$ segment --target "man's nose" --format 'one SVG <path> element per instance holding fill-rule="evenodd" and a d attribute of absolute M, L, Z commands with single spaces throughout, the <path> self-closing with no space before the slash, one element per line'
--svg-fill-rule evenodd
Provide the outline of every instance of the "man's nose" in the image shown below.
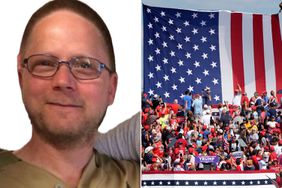
<path fill-rule="evenodd" d="M 53 88 L 58 88 L 71 90 L 69 89 L 75 89 L 76 85 L 76 79 L 73 75 L 68 64 L 64 63 L 62 64 L 60 64 L 57 71 L 52 79 Z"/>

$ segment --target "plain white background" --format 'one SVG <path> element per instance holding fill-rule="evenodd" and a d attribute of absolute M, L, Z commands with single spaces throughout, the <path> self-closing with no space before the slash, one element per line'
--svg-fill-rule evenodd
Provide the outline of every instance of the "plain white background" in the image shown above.
<path fill-rule="evenodd" d="M 140 109 L 141 83 L 141 1 L 131 0 L 116 1 L 110 0 L 82 0 L 99 13 L 107 25 L 111 33 L 115 50 L 116 58 L 117 70 L 119 77 L 118 88 L 114 104 L 108 108 L 106 117 L 99 130 L 105 132 L 115 126 L 119 123 L 135 114 Z M 29 139 L 31 135 L 31 126 L 23 105 L 19 88 L 16 68 L 17 60 L 17 55 L 22 35 L 25 26 L 32 13 L 48 1 L 46 0 L 24 0 L 26 1 L 11 0 L 1 4 L 0 9 L 0 21 L 1 25 L 0 34 L 0 89 L 0 148 L 14 150 L 19 148 L 25 144 Z"/>

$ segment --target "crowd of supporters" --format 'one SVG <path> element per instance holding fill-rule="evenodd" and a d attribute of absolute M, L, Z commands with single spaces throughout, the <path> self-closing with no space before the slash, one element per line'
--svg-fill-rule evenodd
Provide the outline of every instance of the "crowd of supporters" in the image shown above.
<path fill-rule="evenodd" d="M 272 169 L 278 171 L 282 162 L 282 139 L 281 132 L 282 124 L 281 105 L 273 91 L 268 97 L 266 91 L 261 94 L 255 92 L 253 96 L 248 98 L 246 93 L 243 93 L 239 90 L 235 91 L 234 98 L 230 103 L 226 101 L 222 104 L 211 104 L 210 95 L 210 91 L 206 90 L 201 94 L 192 94 L 187 91 L 182 101 L 175 100 L 171 103 L 164 102 L 161 96 L 155 94 L 151 96 L 143 92 L 142 102 L 142 171 L 189 171 L 202 170 L 221 171 L 234 170 L 238 171 Z"/>

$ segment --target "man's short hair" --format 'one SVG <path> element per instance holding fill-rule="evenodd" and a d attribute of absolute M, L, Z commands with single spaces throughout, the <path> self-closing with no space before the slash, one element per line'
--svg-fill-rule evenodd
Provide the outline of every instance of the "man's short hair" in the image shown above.
<path fill-rule="evenodd" d="M 95 11 L 90 7 L 84 3 L 80 1 L 76 0 L 54 0 L 47 3 L 37 10 L 31 17 L 26 26 L 22 39 L 20 49 L 20 54 L 23 56 L 25 52 L 25 48 L 27 44 L 27 42 L 34 27 L 41 19 L 59 10 L 68 10 L 77 14 L 81 16 L 89 21 L 95 25 L 101 33 L 105 41 L 106 46 L 110 57 L 110 67 L 111 71 L 116 72 L 114 51 L 111 37 L 110 33 L 106 25 L 102 19 L 96 11 Z"/>

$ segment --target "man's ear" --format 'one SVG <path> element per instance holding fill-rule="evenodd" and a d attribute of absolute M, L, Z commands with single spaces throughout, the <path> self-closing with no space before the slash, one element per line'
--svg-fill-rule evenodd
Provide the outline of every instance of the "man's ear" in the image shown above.
<path fill-rule="evenodd" d="M 23 70 L 22 61 L 23 63 L 22 55 L 19 53 L 17 57 L 17 69 L 19 84 L 22 89 L 22 68 Z"/>
<path fill-rule="evenodd" d="M 111 73 L 110 78 L 111 76 L 110 81 L 110 86 L 108 92 L 108 105 L 114 104 L 113 103 L 114 101 L 117 88 L 118 81 L 118 77 L 117 73 Z"/>

